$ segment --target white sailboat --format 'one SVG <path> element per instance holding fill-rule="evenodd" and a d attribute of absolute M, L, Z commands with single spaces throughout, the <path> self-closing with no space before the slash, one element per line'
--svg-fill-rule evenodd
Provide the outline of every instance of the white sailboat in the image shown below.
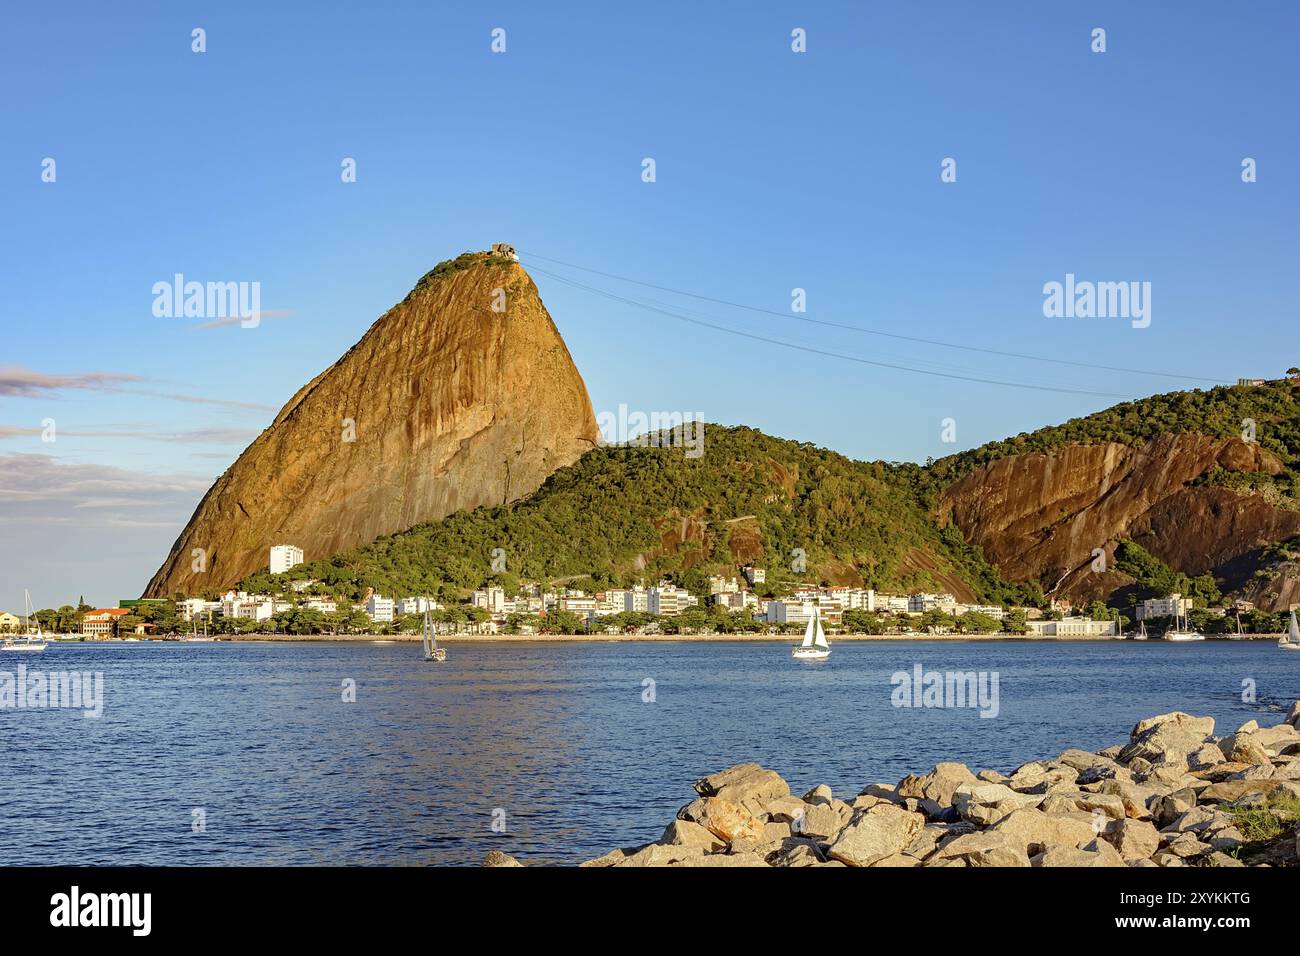
<path fill-rule="evenodd" d="M 429 661 L 442 662 L 447 659 L 446 650 L 437 646 L 430 610 L 426 608 L 422 625 L 422 640 L 424 660 Z"/>
<path fill-rule="evenodd" d="M 1136 641 L 1144 641 L 1148 640 L 1148 635 L 1145 627 L 1145 623 L 1143 620 L 1140 624 L 1139 632 L 1131 638 Z"/>
<path fill-rule="evenodd" d="M 47 646 L 39 621 L 35 618 L 34 611 L 29 592 L 25 589 L 24 593 L 25 603 L 25 621 L 23 634 L 18 637 L 7 639 L 0 646 L 0 651 L 33 652 L 40 652 L 45 650 Z M 33 622 L 36 627 L 33 634 Z"/>
<path fill-rule="evenodd" d="M 1297 625 L 1297 618 L 1294 608 L 1290 613 L 1290 618 L 1288 632 L 1283 638 L 1279 639 L 1278 644 L 1278 648 L 1289 650 L 1300 650 L 1300 626 Z"/>
<path fill-rule="evenodd" d="M 1228 636 L 1228 640 L 1237 641 L 1248 640 L 1242 629 L 1240 614 L 1238 610 L 1235 615 L 1236 623 L 1236 631 Z"/>
<path fill-rule="evenodd" d="M 824 660 L 830 656 L 831 650 L 823 630 L 818 606 L 814 605 L 812 615 L 808 623 L 802 643 L 798 646 L 792 649 L 792 658 L 799 660 Z"/>
<path fill-rule="evenodd" d="M 1185 612 L 1181 619 L 1176 614 L 1174 628 L 1165 631 L 1162 636 L 1162 640 L 1180 642 L 1205 640 L 1205 636 L 1199 632 L 1191 630 Z"/>

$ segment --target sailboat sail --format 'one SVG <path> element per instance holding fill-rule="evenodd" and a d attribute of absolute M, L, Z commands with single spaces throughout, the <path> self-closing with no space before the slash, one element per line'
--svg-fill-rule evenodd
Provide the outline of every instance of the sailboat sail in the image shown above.
<path fill-rule="evenodd" d="M 1300 627 L 1297 623 L 1296 612 L 1291 610 L 1289 626 L 1286 643 L 1300 645 Z"/>
<path fill-rule="evenodd" d="M 813 647 L 816 635 L 819 630 L 818 612 L 815 608 L 813 614 L 809 619 L 801 645 L 801 647 Z"/>

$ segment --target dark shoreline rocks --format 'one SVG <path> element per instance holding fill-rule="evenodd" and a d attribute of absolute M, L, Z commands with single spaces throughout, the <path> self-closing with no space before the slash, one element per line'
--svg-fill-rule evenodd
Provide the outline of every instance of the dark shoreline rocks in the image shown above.
<path fill-rule="evenodd" d="M 925 774 L 905 776 L 898 784 L 871 784 L 846 803 L 822 785 L 797 798 L 776 771 L 748 762 L 696 780 L 696 799 L 682 808 L 656 843 L 616 850 L 580 865 L 586 867 L 662 866 L 1101 867 L 1300 865 L 1300 704 L 1298 700 L 1281 724 L 1263 729 L 1253 720 L 1224 737 L 1214 737 L 1214 719 L 1175 712 L 1144 719 L 1132 728 L 1127 743 L 1093 753 L 1071 749 L 1054 758 L 1029 762 L 1007 774 L 944 762 Z M 1269 836 L 1259 839 L 1260 820 Z"/>

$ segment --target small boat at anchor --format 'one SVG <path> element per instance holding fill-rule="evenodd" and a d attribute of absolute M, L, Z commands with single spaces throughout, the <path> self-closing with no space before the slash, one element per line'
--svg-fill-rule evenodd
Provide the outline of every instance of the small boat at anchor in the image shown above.
<path fill-rule="evenodd" d="M 1287 650 L 1300 650 L 1300 626 L 1298 626 L 1294 608 L 1290 613 L 1290 618 L 1288 632 L 1278 642 L 1278 647 Z"/>
<path fill-rule="evenodd" d="M 38 619 L 36 619 L 29 592 L 25 589 L 24 593 L 25 603 L 24 614 L 25 620 L 23 634 L 4 640 L 0 645 L 0 651 L 9 652 L 42 652 L 46 650 L 47 644 Z M 36 629 L 33 633 L 33 622 Z"/>

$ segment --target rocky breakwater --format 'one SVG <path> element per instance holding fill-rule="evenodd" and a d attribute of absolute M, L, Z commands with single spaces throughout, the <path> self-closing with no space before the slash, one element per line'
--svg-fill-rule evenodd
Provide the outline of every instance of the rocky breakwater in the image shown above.
<path fill-rule="evenodd" d="M 943 762 L 921 776 L 909 775 L 896 784 L 870 784 L 849 802 L 838 798 L 823 784 L 798 797 L 775 771 L 747 762 L 696 781 L 697 798 L 681 809 L 656 843 L 613 851 L 582 866 L 729 866 L 974 867 L 991 866 L 1048 867 L 1297 865 L 1300 848 L 1300 703 L 1296 703 L 1281 724 L 1262 729 L 1253 719 L 1226 736 L 1214 737 L 1214 719 L 1173 712 L 1142 720 L 1132 729 L 1127 742 L 1095 753 L 1070 749 L 1053 758 L 1029 762 L 1007 774 Z"/>

